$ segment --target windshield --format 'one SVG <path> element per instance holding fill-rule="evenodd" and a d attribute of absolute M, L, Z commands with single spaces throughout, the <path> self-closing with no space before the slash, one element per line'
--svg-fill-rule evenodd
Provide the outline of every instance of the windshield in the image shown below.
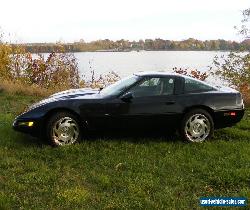
<path fill-rule="evenodd" d="M 128 87 L 135 83 L 137 80 L 138 82 L 138 77 L 134 75 L 133 76 L 127 77 L 113 84 L 106 87 L 102 90 L 99 92 L 103 95 L 117 95 L 127 88 Z"/>

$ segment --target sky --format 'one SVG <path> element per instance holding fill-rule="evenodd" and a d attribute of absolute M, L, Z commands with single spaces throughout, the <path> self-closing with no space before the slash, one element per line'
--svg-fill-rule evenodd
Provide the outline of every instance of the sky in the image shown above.
<path fill-rule="evenodd" d="M 135 40 L 152 38 L 151 39 L 159 38 L 173 40 L 181 40 L 189 38 L 194 38 L 202 40 L 215 39 L 223 39 L 240 41 L 240 38 L 233 26 L 240 25 L 242 10 L 250 7 L 250 0 L 208 0 L 204 1 L 200 0 L 2 0 L 0 6 L 0 27 L 6 41 L 18 43 L 36 42 L 74 42 L 82 39 L 87 42 L 100 39 L 106 39 L 117 40 L 122 39 Z"/>

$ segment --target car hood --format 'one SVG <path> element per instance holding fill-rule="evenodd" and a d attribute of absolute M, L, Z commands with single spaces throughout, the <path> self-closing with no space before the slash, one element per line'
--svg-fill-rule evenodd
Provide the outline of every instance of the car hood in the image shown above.
<path fill-rule="evenodd" d="M 80 89 L 72 89 L 60 92 L 57 93 L 50 96 L 49 98 L 55 98 L 53 99 L 60 98 L 74 98 L 83 96 L 87 95 L 91 95 L 95 94 L 99 92 L 97 89 L 86 88 L 82 88 Z"/>
<path fill-rule="evenodd" d="M 59 92 L 50 96 L 49 97 L 42 100 L 37 103 L 34 104 L 29 107 L 28 106 L 28 110 L 30 110 L 46 104 L 52 102 L 63 100 L 65 100 L 77 98 L 87 98 L 90 96 L 94 96 L 95 94 L 97 95 L 99 91 L 96 89 L 84 88 L 80 88 L 82 89 L 73 89 L 65 91 Z"/>

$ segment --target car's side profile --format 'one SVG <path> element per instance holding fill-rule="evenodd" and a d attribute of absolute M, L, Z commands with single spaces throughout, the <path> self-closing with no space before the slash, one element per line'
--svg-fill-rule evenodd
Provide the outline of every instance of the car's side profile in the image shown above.
<path fill-rule="evenodd" d="M 44 134 L 49 139 L 50 143 L 57 146 L 71 144 L 81 139 L 87 130 L 100 129 L 155 129 L 162 128 L 168 130 L 178 129 L 183 139 L 193 142 L 201 142 L 211 137 L 215 129 L 232 126 L 241 120 L 244 114 L 244 106 L 241 94 L 232 88 L 213 87 L 201 81 L 185 76 L 177 74 L 169 74 L 161 72 L 140 72 L 117 82 L 101 90 L 83 89 L 78 89 L 61 92 L 53 95 L 48 98 L 33 105 L 25 112 L 16 118 L 13 124 L 14 129 L 37 136 Z"/>

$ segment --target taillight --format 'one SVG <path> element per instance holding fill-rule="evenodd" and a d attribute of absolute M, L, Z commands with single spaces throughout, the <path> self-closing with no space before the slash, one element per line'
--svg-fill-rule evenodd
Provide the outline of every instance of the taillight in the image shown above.
<path fill-rule="evenodd" d="M 232 117 L 236 116 L 236 112 L 226 112 L 225 111 L 224 116 L 232 116 Z"/>
<path fill-rule="evenodd" d="M 230 112 L 230 116 L 236 116 L 236 112 Z"/>

